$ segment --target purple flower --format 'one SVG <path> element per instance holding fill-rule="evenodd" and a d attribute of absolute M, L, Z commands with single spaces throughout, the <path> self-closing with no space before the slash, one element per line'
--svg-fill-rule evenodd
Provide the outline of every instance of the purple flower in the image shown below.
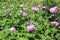
<path fill-rule="evenodd" d="M 24 7 L 24 5 L 22 4 L 20 4 L 20 7 Z"/>
<path fill-rule="evenodd" d="M 42 6 L 42 9 L 45 10 L 48 8 L 46 6 Z"/>
<path fill-rule="evenodd" d="M 9 32 L 14 32 L 15 31 L 15 27 L 11 27 L 9 30 L 11 31 Z"/>
<path fill-rule="evenodd" d="M 22 15 L 23 17 L 27 16 L 27 13 L 25 12 L 24 11 Z"/>
<path fill-rule="evenodd" d="M 43 10 L 44 9 L 48 8 L 46 6 L 42 6 Z"/>
<path fill-rule="evenodd" d="M 50 13 L 55 13 L 59 10 L 58 9 L 57 7 L 53 7 L 51 8 L 50 9 Z"/>
<path fill-rule="evenodd" d="M 52 20 L 51 25 L 56 26 L 60 25 L 59 24 L 59 22 L 53 21 Z"/>
<path fill-rule="evenodd" d="M 34 11 L 39 11 L 39 8 L 37 7 L 32 7 L 31 9 Z"/>
<path fill-rule="evenodd" d="M 27 26 L 26 30 L 31 31 L 32 31 L 36 28 L 35 27 L 32 23 L 32 25 Z"/>

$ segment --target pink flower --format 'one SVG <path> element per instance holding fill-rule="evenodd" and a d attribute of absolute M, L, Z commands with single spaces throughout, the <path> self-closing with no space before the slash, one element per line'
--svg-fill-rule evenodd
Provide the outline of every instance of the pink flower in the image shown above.
<path fill-rule="evenodd" d="M 43 9 L 47 9 L 47 7 L 46 6 L 42 6 Z"/>
<path fill-rule="evenodd" d="M 22 15 L 23 17 L 27 16 L 27 13 L 25 12 L 24 11 Z"/>
<path fill-rule="evenodd" d="M 31 9 L 34 11 L 39 11 L 39 8 L 37 7 L 32 7 Z"/>
<path fill-rule="evenodd" d="M 15 28 L 16 27 L 12 27 L 8 30 L 10 30 L 10 32 L 14 32 Z"/>
<path fill-rule="evenodd" d="M 51 25 L 56 26 L 60 25 L 59 24 L 58 22 L 54 21 L 53 22 L 52 20 Z"/>
<path fill-rule="evenodd" d="M 57 7 L 53 7 L 51 8 L 50 9 L 50 13 L 55 13 L 59 10 L 58 9 Z"/>
<path fill-rule="evenodd" d="M 20 4 L 20 7 L 24 7 L 24 5 L 22 4 Z"/>
<path fill-rule="evenodd" d="M 26 27 L 28 28 L 25 28 L 29 31 L 33 31 L 35 28 L 35 26 L 33 24 Z"/>

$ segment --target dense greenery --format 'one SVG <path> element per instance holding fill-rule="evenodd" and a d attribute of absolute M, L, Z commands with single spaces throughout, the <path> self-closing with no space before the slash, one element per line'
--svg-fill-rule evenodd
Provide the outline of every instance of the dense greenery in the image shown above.
<path fill-rule="evenodd" d="M 60 40 L 60 26 L 58 26 L 56 27 L 51 25 L 50 22 L 53 21 L 58 21 L 60 24 L 60 5 L 59 7 L 60 3 L 59 4 L 60 1 L 58 0 L 46 0 L 43 2 L 35 0 L 9 0 L 11 1 L 7 0 L 0 0 L 0 40 Z M 30 32 L 26 30 L 26 25 L 27 27 L 28 23 L 29 20 L 33 20 L 32 21 L 35 26 L 35 29 L 34 30 Z M 54 14 L 51 14 L 49 11 L 51 5 L 54 6 L 58 6 L 58 12 Z M 35 6 L 37 6 L 40 5 L 39 11 L 37 12 L 32 11 L 31 8 Z M 11 28 L 12 26 L 16 28 L 17 29 L 13 32 L 10 32 L 9 30 L 10 26 Z M 21 10 L 19 5 L 22 4 L 23 4 L 26 9 L 27 7 L 27 10 Z M 42 6 L 47 6 L 47 10 L 45 12 L 42 8 Z M 27 16 L 26 17 L 22 17 L 22 13 L 25 12 L 27 13 Z M 56 17 L 54 17 L 55 14 Z"/>

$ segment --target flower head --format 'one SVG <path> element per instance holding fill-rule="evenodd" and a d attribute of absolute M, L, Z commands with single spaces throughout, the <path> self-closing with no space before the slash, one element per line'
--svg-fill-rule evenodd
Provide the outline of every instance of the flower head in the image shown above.
<path fill-rule="evenodd" d="M 51 8 L 50 9 L 50 13 L 55 13 L 59 10 L 58 9 L 57 7 L 53 7 Z"/>
<path fill-rule="evenodd" d="M 53 21 L 52 20 L 51 25 L 56 26 L 60 25 L 59 24 L 59 22 Z"/>
<path fill-rule="evenodd" d="M 33 31 L 35 28 L 35 26 L 33 24 L 26 27 L 28 28 L 25 28 L 29 31 Z"/>
<path fill-rule="evenodd" d="M 27 13 L 25 12 L 24 11 L 22 15 L 23 17 L 27 16 Z"/>
<path fill-rule="evenodd" d="M 42 6 L 42 9 L 45 10 L 48 8 L 46 6 Z"/>
<path fill-rule="evenodd" d="M 39 11 L 39 8 L 37 7 L 32 7 L 31 9 L 34 11 Z"/>
<path fill-rule="evenodd" d="M 15 28 L 16 27 L 12 27 L 8 30 L 10 30 L 10 32 L 14 32 Z"/>

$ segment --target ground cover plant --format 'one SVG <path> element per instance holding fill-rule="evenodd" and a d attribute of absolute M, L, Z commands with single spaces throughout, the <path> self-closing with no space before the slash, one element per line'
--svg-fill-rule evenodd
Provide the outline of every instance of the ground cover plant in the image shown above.
<path fill-rule="evenodd" d="M 60 0 L 0 0 L 0 40 L 60 40 Z"/>

